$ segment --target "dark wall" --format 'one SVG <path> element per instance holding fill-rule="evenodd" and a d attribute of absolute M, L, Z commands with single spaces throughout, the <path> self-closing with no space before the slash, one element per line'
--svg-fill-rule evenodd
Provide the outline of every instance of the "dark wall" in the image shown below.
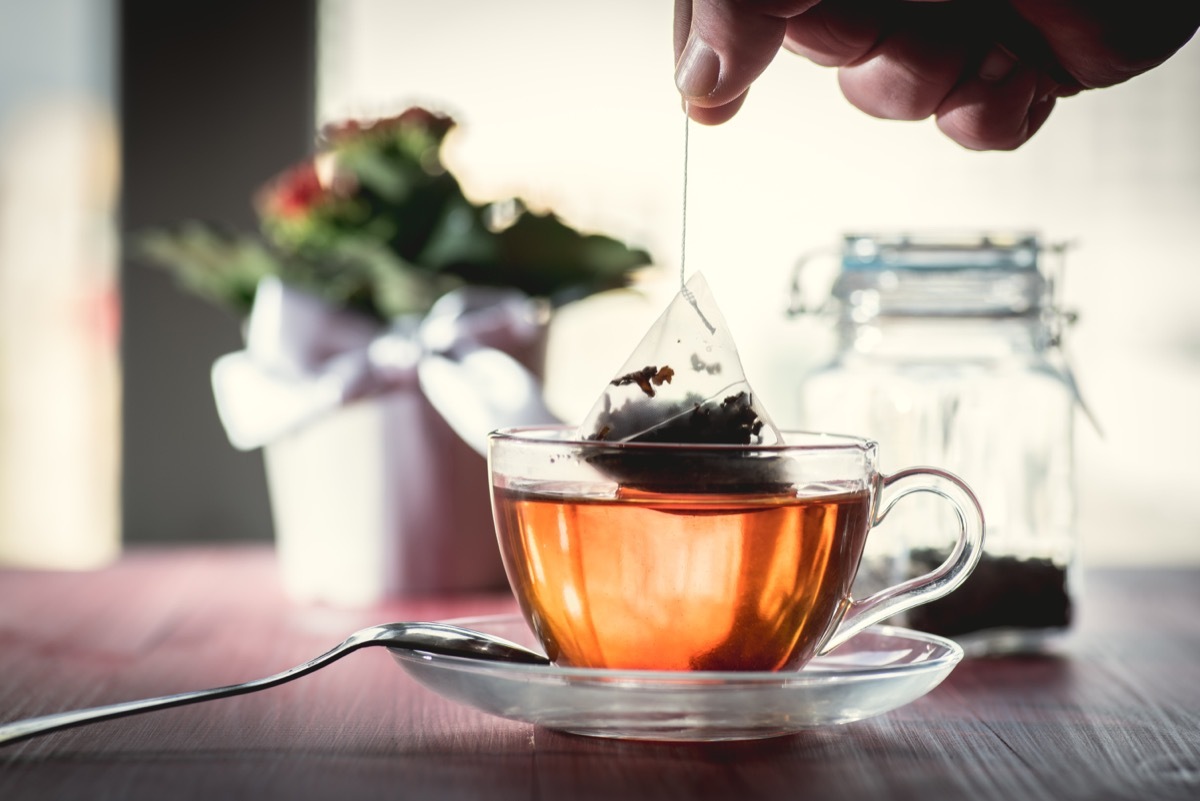
<path fill-rule="evenodd" d="M 255 222 L 249 196 L 264 180 L 311 150 L 314 116 L 316 0 L 122 0 L 120 28 L 122 61 L 120 82 L 124 171 L 122 225 L 126 232 L 185 219 L 213 220 L 252 230 Z M 271 526 L 261 454 L 237 452 L 230 446 L 216 415 L 208 374 L 215 357 L 240 347 L 238 319 L 183 292 L 168 274 L 126 258 L 123 267 L 123 370 L 124 374 L 123 507 L 125 541 L 269 538 Z"/>

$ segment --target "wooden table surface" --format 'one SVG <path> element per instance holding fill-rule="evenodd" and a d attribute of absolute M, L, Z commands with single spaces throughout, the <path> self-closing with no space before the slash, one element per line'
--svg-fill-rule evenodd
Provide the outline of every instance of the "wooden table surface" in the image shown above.
<path fill-rule="evenodd" d="M 1055 657 L 965 660 L 937 690 L 905 708 L 859 723 L 761 741 L 715 744 L 667 744 L 583 738 L 494 718 L 444 700 L 412 682 L 383 649 L 367 649 L 297 682 L 260 693 L 97 724 L 0 748 L 0 800 L 21 799 L 476 799 L 898 799 L 996 801 L 1200 798 L 1200 571 L 1196 570 L 1102 571 L 1086 574 L 1078 628 Z M 313 657 L 361 626 L 393 619 L 427 619 L 510 611 L 511 599 L 494 596 L 413 599 L 372 610 L 337 611 L 296 607 L 282 597 L 271 550 L 260 547 L 132 551 L 111 569 L 90 573 L 0 571 L 0 721 L 261 677 Z"/>

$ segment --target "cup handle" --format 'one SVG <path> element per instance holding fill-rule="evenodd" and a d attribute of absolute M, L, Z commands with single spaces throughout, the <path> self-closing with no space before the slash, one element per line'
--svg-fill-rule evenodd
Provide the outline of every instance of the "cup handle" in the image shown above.
<path fill-rule="evenodd" d="M 962 480 L 950 473 L 935 468 L 920 467 L 908 469 L 880 478 L 880 494 L 895 490 L 872 522 L 872 528 L 881 523 L 898 501 L 909 494 L 928 492 L 949 500 L 956 510 L 959 524 L 959 534 L 953 550 L 945 562 L 933 571 L 878 592 L 861 601 L 849 598 L 839 626 L 819 650 L 817 654 L 826 654 L 869 626 L 900 612 L 945 596 L 962 584 L 981 558 L 985 524 L 982 509 L 976 497 Z M 927 481 L 932 476 L 936 481 Z"/>

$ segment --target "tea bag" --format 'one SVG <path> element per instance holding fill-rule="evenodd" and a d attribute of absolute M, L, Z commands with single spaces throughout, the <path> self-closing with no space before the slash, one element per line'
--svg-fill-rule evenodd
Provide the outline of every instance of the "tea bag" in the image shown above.
<path fill-rule="evenodd" d="M 769 445 L 781 442 L 781 437 L 747 381 L 733 339 L 702 275 L 695 275 L 682 287 L 660 318 L 652 326 L 616 376 L 610 381 L 579 429 L 579 438 L 609 442 Z M 711 480 L 703 480 L 697 471 L 717 468 L 718 458 L 709 464 L 697 463 L 693 453 L 690 466 L 666 453 L 641 453 L 618 457 L 613 455 L 597 466 L 620 479 L 629 479 L 639 485 L 692 487 L 713 485 Z M 734 482 L 744 489 L 748 481 L 770 480 L 760 469 L 757 476 L 744 475 Z"/>

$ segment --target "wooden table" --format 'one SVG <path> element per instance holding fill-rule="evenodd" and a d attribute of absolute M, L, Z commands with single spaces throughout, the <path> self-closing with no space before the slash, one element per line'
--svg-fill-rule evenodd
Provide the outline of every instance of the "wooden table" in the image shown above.
<path fill-rule="evenodd" d="M 1088 573 L 1078 627 L 1059 657 L 967 660 L 932 694 L 887 715 L 837 728 L 754 742 L 690 745 L 595 740 L 493 718 L 442 699 L 412 682 L 383 649 L 368 649 L 302 680 L 265 692 L 88 726 L 0 748 L 0 800 L 65 798 L 178 799 L 642 799 L 898 799 L 996 801 L 1200 798 L 1200 570 L 1153 570 Z M 0 571 L 0 719 L 9 720 L 72 708 L 232 683 L 273 673 L 318 654 L 356 628 L 387 619 L 426 619 L 512 610 L 511 599 L 494 596 L 414 599 L 379 609 L 356 612 L 304 609 L 289 604 L 281 595 L 271 550 L 259 547 L 134 551 L 109 570 L 80 574 Z"/>

